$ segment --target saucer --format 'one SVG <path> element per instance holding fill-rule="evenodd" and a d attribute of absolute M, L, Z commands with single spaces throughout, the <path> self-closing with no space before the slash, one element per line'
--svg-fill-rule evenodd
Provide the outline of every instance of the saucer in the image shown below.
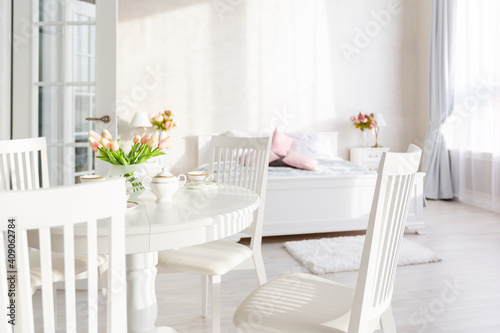
<path fill-rule="evenodd" d="M 133 201 L 127 201 L 127 208 L 130 209 L 136 208 L 138 205 L 138 203 Z"/>

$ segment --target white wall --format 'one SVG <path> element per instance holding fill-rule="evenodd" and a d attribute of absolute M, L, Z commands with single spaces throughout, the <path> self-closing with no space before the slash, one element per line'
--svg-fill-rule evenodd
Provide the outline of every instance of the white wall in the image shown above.
<path fill-rule="evenodd" d="M 417 3 L 417 55 L 417 83 L 418 81 L 417 96 L 416 129 L 417 144 L 424 148 L 423 140 L 425 140 L 425 136 L 429 120 L 428 113 L 428 98 L 429 93 L 428 89 L 429 71 L 430 35 L 431 27 L 431 0 L 419 0 Z"/>
<path fill-rule="evenodd" d="M 424 51 L 418 48 L 425 45 L 425 37 L 419 37 L 425 27 L 417 19 L 426 19 L 424 10 L 416 1 L 354 0 L 251 0 L 244 1 L 174 0 L 167 1 L 146 0 L 120 0 L 118 40 L 118 96 L 119 132 L 124 140 L 130 138 L 132 130 L 127 125 L 136 111 L 158 112 L 167 108 L 175 112 L 179 127 L 172 133 L 178 144 L 169 152 L 174 172 L 184 172 L 196 165 L 195 135 L 216 132 L 231 128 L 258 132 L 279 125 L 286 131 L 310 130 L 315 131 L 331 130 L 340 132 L 340 156 L 348 158 L 348 147 L 358 145 L 358 133 L 347 119 L 360 110 L 365 113 L 383 113 L 389 125 L 380 131 L 379 143 L 394 150 L 405 150 L 410 142 L 424 142 L 426 102 L 420 95 L 426 92 Z"/>

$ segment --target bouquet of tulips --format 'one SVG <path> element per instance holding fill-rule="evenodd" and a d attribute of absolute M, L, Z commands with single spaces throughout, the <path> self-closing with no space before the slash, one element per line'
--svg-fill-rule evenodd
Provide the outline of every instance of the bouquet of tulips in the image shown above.
<path fill-rule="evenodd" d="M 351 116 L 350 120 L 355 126 L 357 128 L 361 129 L 362 132 L 366 129 L 372 129 L 376 127 L 377 126 L 377 122 L 374 118 L 374 114 L 372 112 L 370 115 L 366 114 L 364 116 L 361 112 L 357 117 L 355 116 Z"/>
<path fill-rule="evenodd" d="M 166 153 L 162 151 L 171 148 L 171 140 L 169 136 L 158 143 L 159 132 L 157 131 L 151 136 L 144 134 L 143 136 L 137 135 L 133 138 L 133 145 L 127 155 L 122 149 L 120 140 L 114 142 L 109 131 L 105 129 L 103 132 L 102 138 L 98 133 L 90 130 L 88 140 L 90 145 L 94 152 L 98 152 L 101 154 L 97 158 L 114 165 L 127 165 L 140 164 L 153 157 L 163 155 Z"/>
<path fill-rule="evenodd" d="M 177 126 L 175 122 L 173 121 L 173 117 L 174 115 L 172 111 L 168 110 L 164 111 L 157 114 L 151 114 L 150 117 L 151 124 L 155 127 L 160 131 L 168 131 L 176 127 Z"/>

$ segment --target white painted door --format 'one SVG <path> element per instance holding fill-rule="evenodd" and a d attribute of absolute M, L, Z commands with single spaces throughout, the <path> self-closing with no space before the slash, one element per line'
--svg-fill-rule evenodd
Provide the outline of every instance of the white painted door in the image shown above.
<path fill-rule="evenodd" d="M 16 0 L 14 4 L 13 17 L 13 138 L 46 136 L 48 144 L 48 153 L 51 185 L 63 185 L 75 183 L 80 175 L 95 172 L 95 155 L 89 147 L 87 141 L 87 134 L 89 130 L 101 131 L 106 128 L 116 135 L 116 109 L 108 102 L 106 107 L 101 107 L 98 100 L 104 93 L 99 90 L 97 78 L 109 75 L 115 77 L 114 63 L 108 66 L 99 64 L 99 54 L 106 53 L 108 46 L 102 47 L 97 51 L 98 45 L 112 45 L 116 43 L 116 31 L 112 30 L 98 35 L 99 25 L 97 18 L 101 21 L 109 20 L 116 23 L 116 16 L 102 11 L 100 7 L 116 9 L 116 0 L 103 0 L 96 4 L 96 0 Z M 100 118 L 107 115 L 109 122 L 89 121 L 88 118 Z M 113 46 L 111 55 L 115 55 Z"/>
<path fill-rule="evenodd" d="M 11 49 L 10 45 L 11 25 L 11 2 L 3 0 L 0 3 L 0 140 L 6 140 L 10 139 L 10 92 L 11 70 Z"/>

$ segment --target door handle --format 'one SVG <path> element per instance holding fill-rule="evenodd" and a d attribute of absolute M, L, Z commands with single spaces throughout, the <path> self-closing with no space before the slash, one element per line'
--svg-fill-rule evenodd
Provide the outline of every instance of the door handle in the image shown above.
<path fill-rule="evenodd" d="M 103 116 L 99 118 L 95 118 L 89 117 L 91 118 L 84 118 L 88 121 L 101 121 L 105 123 L 109 123 L 111 121 L 111 117 L 107 115 Z"/>

